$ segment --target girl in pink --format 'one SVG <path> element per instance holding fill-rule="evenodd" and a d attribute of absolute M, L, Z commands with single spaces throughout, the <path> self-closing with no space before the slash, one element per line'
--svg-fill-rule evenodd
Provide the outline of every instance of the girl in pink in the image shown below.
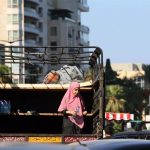
<path fill-rule="evenodd" d="M 86 115 L 87 113 L 87 111 L 85 111 L 85 108 L 83 100 L 80 94 L 79 95 L 80 85 L 78 82 L 72 82 L 69 87 L 64 96 L 58 109 L 58 111 L 63 113 L 64 114 L 63 121 L 63 134 L 77 134 L 81 133 L 81 130 L 84 126 L 84 122 L 83 115 Z"/>

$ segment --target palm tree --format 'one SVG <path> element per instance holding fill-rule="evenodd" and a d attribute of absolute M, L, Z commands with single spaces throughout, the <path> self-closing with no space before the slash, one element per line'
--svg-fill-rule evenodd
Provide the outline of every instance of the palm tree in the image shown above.
<path fill-rule="evenodd" d="M 118 85 L 110 85 L 105 89 L 107 89 L 106 92 L 107 97 L 106 112 L 118 113 L 126 111 L 125 110 L 125 105 L 126 101 L 122 98 L 121 98 L 123 95 L 123 87 Z M 122 120 L 118 121 L 117 120 L 113 120 L 111 121 L 107 121 L 110 122 L 108 126 L 106 126 L 106 130 L 107 128 L 111 128 L 112 132 L 111 130 L 112 134 L 114 133 L 121 132 L 122 130 L 123 125 L 123 121 Z"/>
<path fill-rule="evenodd" d="M 116 97 L 112 96 L 110 97 L 109 97 L 106 107 L 106 112 L 112 112 L 117 113 L 126 111 L 125 110 L 125 102 L 127 102 L 123 99 L 119 99 L 121 100 L 116 99 Z"/>
<path fill-rule="evenodd" d="M 106 112 L 118 113 L 123 112 L 124 112 L 125 108 L 125 102 L 127 102 L 123 99 L 116 99 L 116 97 L 112 96 L 110 98 L 109 96 L 108 102 L 106 106 Z M 109 126 L 105 128 L 112 128 L 112 133 L 114 133 L 121 132 L 123 128 L 123 121 L 121 120 L 117 121 L 119 120 L 112 120 L 110 125 L 112 125 L 112 127 L 109 127 Z"/>
<path fill-rule="evenodd" d="M 106 111 L 115 112 L 122 112 L 126 109 L 124 108 L 125 106 L 125 101 L 122 97 L 124 96 L 124 91 L 122 86 L 118 85 L 107 85 L 106 88 L 106 96 L 107 98 Z"/>

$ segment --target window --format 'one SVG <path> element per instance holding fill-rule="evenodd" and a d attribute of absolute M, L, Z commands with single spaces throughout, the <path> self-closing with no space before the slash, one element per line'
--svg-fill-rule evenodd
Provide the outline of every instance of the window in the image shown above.
<path fill-rule="evenodd" d="M 79 0 L 80 3 L 86 6 L 87 4 L 87 0 Z"/>
<path fill-rule="evenodd" d="M 18 0 L 8 0 L 8 8 L 17 8 L 18 6 Z"/>
<path fill-rule="evenodd" d="M 39 30 L 42 31 L 43 31 L 43 23 L 41 22 L 39 22 Z"/>
<path fill-rule="evenodd" d="M 84 40 L 86 42 L 88 42 L 88 34 L 84 32 L 81 31 L 80 34 L 80 38 Z"/>
<path fill-rule="evenodd" d="M 57 34 L 57 28 L 55 27 L 51 27 L 51 36 L 56 36 Z"/>
<path fill-rule="evenodd" d="M 43 45 L 43 38 L 41 37 L 39 37 L 39 44 L 42 45 Z"/>
<path fill-rule="evenodd" d="M 19 79 L 13 79 L 13 83 L 18 84 L 19 83 Z"/>
<path fill-rule="evenodd" d="M 53 46 L 57 46 L 57 42 L 54 41 L 53 43 L 52 41 L 50 45 Z M 54 47 L 50 49 L 52 50 L 50 51 L 56 51 L 56 48 Z"/>
<path fill-rule="evenodd" d="M 8 41 L 14 41 L 19 40 L 19 32 L 14 30 L 10 30 L 9 32 L 8 30 Z"/>
<path fill-rule="evenodd" d="M 139 87 L 144 88 L 144 78 L 140 76 L 138 76 L 135 78 L 135 82 Z"/>
<path fill-rule="evenodd" d="M 8 14 L 8 24 L 18 24 L 19 22 L 19 15 L 17 14 Z"/>
<path fill-rule="evenodd" d="M 42 18 L 43 14 L 43 10 L 40 6 L 38 9 L 39 16 L 40 15 Z"/>
<path fill-rule="evenodd" d="M 12 52 L 19 52 L 19 48 L 12 48 Z"/>

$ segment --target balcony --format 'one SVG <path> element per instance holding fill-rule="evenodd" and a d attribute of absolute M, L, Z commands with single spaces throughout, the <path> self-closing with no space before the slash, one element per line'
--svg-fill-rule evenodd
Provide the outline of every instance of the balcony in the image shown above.
<path fill-rule="evenodd" d="M 38 0 L 25 0 L 25 2 L 29 3 L 33 3 L 37 5 L 39 5 L 41 2 Z"/>
<path fill-rule="evenodd" d="M 25 16 L 28 16 L 34 18 L 39 19 L 39 15 L 35 9 L 29 8 L 25 8 Z"/>
<path fill-rule="evenodd" d="M 41 32 L 40 31 L 36 26 L 36 25 L 25 23 L 25 32 L 33 33 L 39 35 Z"/>
<path fill-rule="evenodd" d="M 84 32 L 88 34 L 89 34 L 89 27 L 82 25 L 78 26 L 80 27 L 80 31 Z"/>
<path fill-rule="evenodd" d="M 88 12 L 89 10 L 89 6 L 87 4 L 87 0 L 79 0 L 79 8 L 81 12 Z"/>
<path fill-rule="evenodd" d="M 79 40 L 79 44 L 83 46 L 89 46 L 89 41 L 83 38 L 80 38 Z"/>
<path fill-rule="evenodd" d="M 38 44 L 36 40 L 30 39 L 26 39 L 25 44 L 27 46 L 37 46 L 37 44 Z"/>

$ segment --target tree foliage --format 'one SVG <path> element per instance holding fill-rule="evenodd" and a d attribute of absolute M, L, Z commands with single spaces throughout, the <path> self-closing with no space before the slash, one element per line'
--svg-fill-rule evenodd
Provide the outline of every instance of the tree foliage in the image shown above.
<path fill-rule="evenodd" d="M 117 84 L 115 85 L 107 85 L 106 88 L 107 97 L 114 96 L 118 98 L 120 98 L 124 95 L 123 86 L 121 86 Z"/>
<path fill-rule="evenodd" d="M 143 99 L 145 98 L 143 94 L 144 93 L 143 90 L 144 89 L 142 89 L 137 85 L 135 84 L 133 80 L 124 80 L 123 83 L 124 89 L 124 93 L 125 93 L 124 97 L 127 101 L 125 108 L 126 106 L 126 110 L 128 110 L 128 112 L 136 114 L 135 115 L 135 119 L 137 115 L 138 119 L 139 118 L 141 117 L 141 113 L 143 109 Z"/>
<path fill-rule="evenodd" d="M 117 73 L 116 72 L 112 70 L 110 59 L 108 59 L 106 60 L 105 73 L 105 78 L 106 84 L 114 84 L 116 82 L 117 78 Z"/>
<path fill-rule="evenodd" d="M 145 98 L 143 93 L 144 93 L 143 89 L 137 85 L 136 85 L 134 80 L 125 78 L 123 79 L 118 79 L 117 77 L 117 73 L 113 71 L 111 67 L 110 60 L 108 59 L 106 64 L 105 73 L 105 77 L 106 95 L 106 109 L 104 109 L 108 112 L 121 113 L 133 113 L 134 115 L 134 119 L 137 120 L 141 119 L 142 115 L 142 112 L 145 106 L 143 105 L 143 101 Z M 112 120 L 111 123 L 112 128 L 109 125 L 105 128 L 111 128 L 111 132 L 114 133 L 120 132 L 122 131 L 123 123 L 122 121 Z M 146 80 L 149 86 L 150 84 L 150 65 L 146 66 L 145 64 L 143 67 L 143 68 L 145 72 L 145 82 Z"/>
<path fill-rule="evenodd" d="M 142 67 L 143 71 L 144 69 L 145 74 L 144 78 L 145 82 L 146 85 L 145 85 L 147 89 L 150 89 L 150 65 L 147 65 L 143 64 Z"/>
<path fill-rule="evenodd" d="M 11 80 L 10 74 L 11 70 L 8 66 L 1 64 L 0 67 L 0 82 L 5 83 L 12 83 L 12 78 Z"/>
<path fill-rule="evenodd" d="M 119 99 L 119 100 L 112 96 L 113 97 L 109 97 L 106 108 L 106 111 L 109 112 L 120 113 L 125 111 L 125 107 L 124 106 L 126 101 L 123 99 Z"/>
<path fill-rule="evenodd" d="M 106 100 L 107 98 L 106 105 L 106 110 L 110 110 L 118 112 L 120 111 L 120 112 L 124 110 L 124 112 L 133 113 L 136 115 L 134 116 L 141 116 L 142 108 L 143 110 L 143 105 L 142 103 L 145 98 L 143 94 L 143 90 L 137 85 L 135 84 L 134 80 L 130 79 L 125 79 L 127 78 L 120 80 L 117 79 L 117 73 L 113 71 L 111 67 L 110 60 L 108 59 L 106 65 L 105 73 L 106 87 Z M 124 105 L 124 109 L 120 110 L 119 111 L 119 106 L 121 98 L 124 102 L 125 100 L 123 107 Z M 150 76 L 148 76 L 147 79 L 148 80 Z M 150 73 L 149 71 L 146 72 L 148 72 Z M 112 81 L 114 82 L 109 82 Z"/>

